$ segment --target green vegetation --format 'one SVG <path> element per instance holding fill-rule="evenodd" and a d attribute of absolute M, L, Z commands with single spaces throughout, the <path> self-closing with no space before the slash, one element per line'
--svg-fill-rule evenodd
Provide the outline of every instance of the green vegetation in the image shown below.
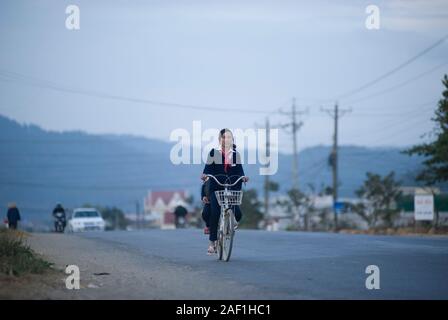
<path fill-rule="evenodd" d="M 0 229 L 0 273 L 3 274 L 18 276 L 29 273 L 41 274 L 50 268 L 51 264 L 36 255 L 24 241 L 25 233 L 18 231 L 13 231 L 6 229 Z"/>
<path fill-rule="evenodd" d="M 435 139 L 430 143 L 425 143 L 417 145 L 403 152 L 409 155 L 417 155 L 424 156 L 425 160 L 423 162 L 424 168 L 417 176 L 416 180 L 424 182 L 426 185 L 431 186 L 437 183 L 448 181 L 448 76 L 444 75 L 442 82 L 445 88 L 442 94 L 443 98 L 438 101 L 438 106 L 432 119 L 435 123 L 435 129 L 430 133 Z"/>
<path fill-rule="evenodd" d="M 359 188 L 355 193 L 362 199 L 366 200 L 371 204 L 359 203 L 355 205 L 351 205 L 351 209 L 355 212 L 368 223 L 369 227 L 377 227 L 377 223 L 381 223 L 388 227 L 392 227 L 394 219 L 398 216 L 400 210 L 396 208 L 395 204 L 397 200 L 401 195 L 400 186 L 400 182 L 396 181 L 394 172 L 393 171 L 384 177 L 368 172 L 364 185 Z"/>
<path fill-rule="evenodd" d="M 107 223 L 106 231 L 107 230 L 118 230 L 116 229 L 124 230 L 129 225 L 129 221 L 126 219 L 124 214 L 122 210 L 118 208 L 114 207 L 99 207 L 98 210 L 100 211 L 103 218 Z"/>
<path fill-rule="evenodd" d="M 258 224 L 263 218 L 263 214 L 261 211 L 261 203 L 258 199 L 257 191 L 254 189 L 249 189 L 244 192 L 243 200 L 240 208 L 243 214 L 243 216 L 239 225 L 241 228 L 254 229 L 258 229 Z"/>
<path fill-rule="evenodd" d="M 400 211 L 402 210 L 406 213 L 410 214 L 414 214 L 414 195 L 403 195 L 397 199 L 397 207 Z M 436 211 L 443 212 L 448 212 L 448 195 L 446 194 L 438 194 L 434 195 L 434 207 Z"/>

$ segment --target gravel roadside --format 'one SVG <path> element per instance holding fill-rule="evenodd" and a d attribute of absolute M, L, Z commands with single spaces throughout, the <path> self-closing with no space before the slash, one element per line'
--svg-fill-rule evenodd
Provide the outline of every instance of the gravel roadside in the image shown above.
<path fill-rule="evenodd" d="M 233 281 L 218 281 L 205 272 L 194 270 L 190 267 L 174 263 L 159 257 L 145 255 L 138 251 L 120 244 L 84 238 L 76 235 L 58 234 L 43 234 L 33 233 L 28 239 L 28 243 L 35 252 L 54 264 L 53 270 L 43 275 L 31 275 L 15 279 L 8 277 L 0 277 L 1 288 L 0 293 L 0 299 L 181 299 L 249 299 L 265 299 L 270 297 L 259 294 L 257 288 L 250 286 L 243 286 Z M 66 265 L 77 265 L 80 270 L 80 290 L 68 290 L 65 286 L 65 280 L 68 275 L 64 273 Z"/>

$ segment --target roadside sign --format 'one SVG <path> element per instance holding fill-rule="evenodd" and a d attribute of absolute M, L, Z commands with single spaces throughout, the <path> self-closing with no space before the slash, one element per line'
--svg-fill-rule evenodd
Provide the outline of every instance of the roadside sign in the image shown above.
<path fill-rule="evenodd" d="M 344 208 L 344 202 L 335 202 L 334 205 L 334 210 L 335 210 L 337 214 L 341 213 L 341 212 Z"/>
<path fill-rule="evenodd" d="M 433 195 L 423 194 L 416 194 L 414 197 L 414 216 L 415 220 L 423 221 L 424 220 L 428 221 L 432 221 L 434 217 L 434 199 Z"/>

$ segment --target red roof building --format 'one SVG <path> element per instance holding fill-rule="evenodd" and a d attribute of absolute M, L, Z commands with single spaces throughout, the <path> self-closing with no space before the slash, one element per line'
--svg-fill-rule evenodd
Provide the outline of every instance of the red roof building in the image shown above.
<path fill-rule="evenodd" d="M 181 205 L 188 209 L 189 205 L 187 202 L 188 194 L 187 190 L 159 191 L 155 191 L 149 190 L 147 195 L 144 200 L 144 206 L 145 214 L 152 216 L 152 217 L 162 229 L 168 229 L 175 228 L 175 222 L 174 209 L 179 205 Z"/>

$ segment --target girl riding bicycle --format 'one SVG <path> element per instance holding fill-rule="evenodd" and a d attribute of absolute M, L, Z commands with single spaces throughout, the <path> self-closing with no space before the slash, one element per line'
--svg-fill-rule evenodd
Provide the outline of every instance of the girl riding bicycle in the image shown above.
<path fill-rule="evenodd" d="M 221 183 L 225 183 L 233 178 L 238 178 L 245 175 L 241 162 L 240 156 L 236 149 L 232 132 L 228 129 L 222 129 L 219 134 L 219 139 L 220 149 L 212 149 L 209 153 L 207 161 L 201 178 L 205 180 L 207 179 L 206 174 L 214 175 Z M 214 191 L 223 189 L 214 180 L 209 180 L 208 196 L 203 197 L 203 201 L 205 205 L 210 204 L 208 214 L 203 218 L 207 219 L 206 224 L 209 229 L 209 239 L 208 254 L 212 254 L 216 252 L 216 247 L 217 233 L 220 214 L 220 208 Z M 239 222 L 242 216 L 239 206 L 235 206 L 235 219 Z M 242 182 L 241 182 L 236 185 L 235 190 L 240 190 Z M 245 177 L 242 181 L 247 182 L 249 178 Z"/>

